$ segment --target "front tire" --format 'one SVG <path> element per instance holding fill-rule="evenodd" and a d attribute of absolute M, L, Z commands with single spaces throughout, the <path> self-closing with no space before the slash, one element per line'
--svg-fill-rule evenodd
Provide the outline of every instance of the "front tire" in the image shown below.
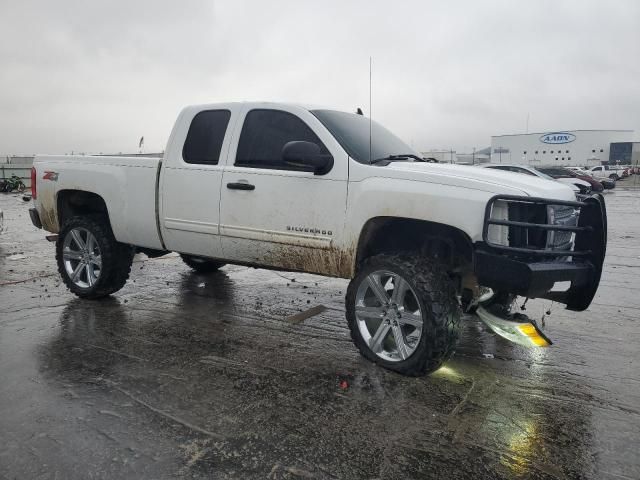
<path fill-rule="evenodd" d="M 459 334 L 461 311 L 453 283 L 442 266 L 429 260 L 403 255 L 379 255 L 367 259 L 356 276 L 349 284 L 346 297 L 346 315 L 353 341 L 364 357 L 386 368 L 405 375 L 420 376 L 436 371 L 454 352 Z"/>
<path fill-rule="evenodd" d="M 121 289 L 128 279 L 133 258 L 134 250 L 130 245 L 119 243 L 114 237 L 107 219 L 101 216 L 75 216 L 66 221 L 59 234 L 56 244 L 56 259 L 59 273 L 68 289 L 78 297 L 88 299 L 97 299 L 105 297 Z"/>
<path fill-rule="evenodd" d="M 210 273 L 216 271 L 220 268 L 225 265 L 224 263 L 208 259 L 204 257 L 189 255 L 185 254 L 181 254 L 182 261 L 195 271 L 199 273 Z"/>

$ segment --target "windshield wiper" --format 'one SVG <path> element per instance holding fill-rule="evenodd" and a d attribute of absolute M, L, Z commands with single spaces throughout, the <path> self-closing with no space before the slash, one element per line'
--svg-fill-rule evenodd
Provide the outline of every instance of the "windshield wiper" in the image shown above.
<path fill-rule="evenodd" d="M 379 158 L 372 161 L 371 164 L 374 164 L 387 161 L 385 162 L 399 161 L 406 160 L 410 158 L 414 159 L 416 161 L 423 162 L 427 161 L 425 159 L 416 155 L 412 154 L 397 154 L 395 155 L 390 155 L 386 157 Z"/>

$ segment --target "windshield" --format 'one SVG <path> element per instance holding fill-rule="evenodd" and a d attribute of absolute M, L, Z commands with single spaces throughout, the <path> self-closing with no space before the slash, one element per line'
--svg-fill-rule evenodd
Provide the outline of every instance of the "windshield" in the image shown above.
<path fill-rule="evenodd" d="M 537 170 L 549 175 L 559 177 L 574 177 L 578 174 L 570 170 L 560 167 L 537 167 Z"/>
<path fill-rule="evenodd" d="M 534 169 L 539 175 L 541 178 L 545 178 L 546 179 L 555 181 L 556 180 L 552 177 L 543 172 L 538 169 Z"/>
<path fill-rule="evenodd" d="M 358 162 L 367 164 L 373 161 L 394 155 L 405 154 L 421 156 L 409 146 L 385 128 L 374 121 L 371 122 L 371 156 L 369 151 L 370 133 L 370 120 L 362 115 L 330 110 L 313 110 L 311 111 L 331 133 L 346 151 L 348 155 Z"/>

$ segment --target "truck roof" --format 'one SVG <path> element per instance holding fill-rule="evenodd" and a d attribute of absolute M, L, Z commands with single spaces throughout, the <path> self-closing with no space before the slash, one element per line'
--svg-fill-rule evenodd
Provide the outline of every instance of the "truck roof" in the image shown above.
<path fill-rule="evenodd" d="M 187 106 L 184 110 L 194 110 L 198 111 L 210 109 L 224 108 L 228 108 L 231 106 L 248 106 L 251 108 L 273 108 L 290 107 L 300 108 L 306 110 L 311 110 L 326 109 L 330 110 L 345 111 L 340 109 L 314 104 L 306 104 L 290 102 L 255 101 L 233 101 L 231 102 L 220 102 L 204 104 L 195 104 Z M 348 113 L 355 113 L 355 107 L 353 112 L 345 112 Z"/>

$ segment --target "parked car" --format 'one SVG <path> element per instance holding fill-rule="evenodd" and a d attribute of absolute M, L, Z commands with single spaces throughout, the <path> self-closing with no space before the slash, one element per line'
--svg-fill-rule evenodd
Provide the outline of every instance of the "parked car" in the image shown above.
<path fill-rule="evenodd" d="M 624 169 L 619 169 L 619 168 L 607 165 L 601 165 L 599 166 L 595 166 L 590 169 L 594 177 L 599 178 L 609 178 L 617 181 L 618 180 L 624 177 Z"/>
<path fill-rule="evenodd" d="M 616 185 L 616 181 L 607 177 L 594 177 L 594 174 L 589 169 L 578 167 L 564 167 L 575 172 L 581 177 L 583 176 L 592 178 L 600 182 L 605 189 L 613 189 Z"/>
<path fill-rule="evenodd" d="M 611 189 L 615 188 L 617 182 L 613 179 L 607 178 L 601 178 L 597 180 L 599 180 L 605 189 Z"/>
<path fill-rule="evenodd" d="M 588 176 L 593 177 L 593 173 L 588 170 L 581 167 L 567 166 L 568 167 L 563 167 L 575 172 L 580 175 Z"/>
<path fill-rule="evenodd" d="M 481 168 L 428 163 L 392 133 L 361 115 L 276 103 L 228 103 L 187 107 L 179 114 L 162 158 L 36 155 L 32 172 L 33 224 L 55 234 L 57 267 L 66 286 L 78 297 L 96 300 L 120 290 L 127 281 L 135 251 L 158 257 L 174 250 L 196 272 L 214 272 L 226 263 L 339 277 L 351 280 L 346 293 L 346 320 L 355 344 L 365 358 L 403 374 L 419 375 L 433 371 L 452 355 L 459 335 L 462 308 L 472 310 L 504 337 L 533 347 L 550 344 L 532 319 L 524 323 L 509 313 L 515 295 L 551 299 L 579 312 L 589 307 L 599 285 L 606 242 L 606 216 L 603 197 L 597 195 L 578 202 L 570 188 L 555 181 Z M 552 291 L 556 282 L 571 282 L 571 288 L 562 292 Z M 485 297 L 482 286 L 495 292 Z"/>
<path fill-rule="evenodd" d="M 596 192 L 600 192 L 604 190 L 604 187 L 601 182 L 588 175 L 580 175 L 576 172 L 560 166 L 537 166 L 536 169 L 548 175 L 557 180 L 564 179 L 577 179 L 588 183 L 591 187 L 591 191 Z M 581 193 L 590 193 L 588 192 L 583 192 L 581 189 Z M 580 185 L 577 185 L 580 189 Z"/>
<path fill-rule="evenodd" d="M 576 194 L 589 194 L 591 191 L 591 184 L 582 180 L 570 178 L 560 178 L 556 179 L 543 172 L 536 167 L 526 165 L 510 164 L 486 164 L 482 167 L 507 171 L 534 176 L 563 183 L 570 186 Z"/>

